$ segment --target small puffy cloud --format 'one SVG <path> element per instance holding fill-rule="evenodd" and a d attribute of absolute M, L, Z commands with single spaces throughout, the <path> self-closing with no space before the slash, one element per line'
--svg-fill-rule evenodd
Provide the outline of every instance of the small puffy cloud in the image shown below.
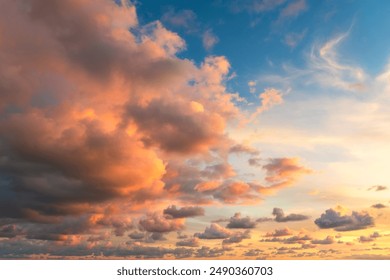
<path fill-rule="evenodd" d="M 299 164 L 299 158 L 273 158 L 268 160 L 270 162 L 262 167 L 266 170 L 267 177 L 265 178 L 267 182 L 271 183 L 271 187 L 275 187 L 277 188 L 282 187 L 289 186 L 295 183 L 298 178 L 303 175 L 312 173 L 312 170 L 304 167 Z"/>
<path fill-rule="evenodd" d="M 324 229 L 328 228 L 332 228 L 338 231 L 348 231 L 364 229 L 370 227 L 374 225 L 374 219 L 368 213 L 364 212 L 358 213 L 360 212 L 353 211 L 351 215 L 343 215 L 339 212 L 333 209 L 328 209 L 319 218 L 315 220 L 315 224 L 320 228 Z"/>
<path fill-rule="evenodd" d="M 372 242 L 376 240 L 376 238 L 382 237 L 381 236 L 378 232 L 374 232 L 374 233 L 368 236 L 360 236 L 358 239 L 359 242 L 362 243 Z"/>
<path fill-rule="evenodd" d="M 229 230 L 215 223 L 213 223 L 209 226 L 211 227 L 206 227 L 205 231 L 202 233 L 195 233 L 194 236 L 200 239 L 224 239 L 230 237 L 232 234 L 233 233 Z"/>
<path fill-rule="evenodd" d="M 250 237 L 249 230 L 244 231 L 246 232 L 236 232 L 230 236 L 230 237 L 223 240 L 222 244 L 226 245 L 227 244 L 239 243 L 244 239 L 249 239 Z"/>
<path fill-rule="evenodd" d="M 219 41 L 218 37 L 214 34 L 213 33 L 211 29 L 207 29 L 203 34 L 202 39 L 203 47 L 207 50 L 211 50 Z"/>
<path fill-rule="evenodd" d="M 229 228 L 237 228 L 246 229 L 253 228 L 256 226 L 256 222 L 249 217 L 250 216 L 242 217 L 241 218 L 241 213 L 235 213 L 233 217 L 230 218 L 229 222 L 226 227 Z"/>
<path fill-rule="evenodd" d="M 177 209 L 175 205 L 171 205 L 173 206 L 170 206 L 166 209 L 164 209 L 163 214 L 168 215 L 168 217 L 173 219 L 191 217 L 199 216 L 203 216 L 205 212 L 203 208 L 202 207 L 194 206 L 190 206 L 186 207 L 178 208 Z"/>
<path fill-rule="evenodd" d="M 198 247 L 200 246 L 199 239 L 197 238 L 190 238 L 192 239 L 187 239 L 179 241 L 176 244 L 176 246 L 193 247 Z"/>
<path fill-rule="evenodd" d="M 200 258 L 212 258 L 219 257 L 224 255 L 226 249 L 220 248 L 212 248 L 204 246 L 202 247 L 196 251 L 195 256 L 195 257 Z"/>
<path fill-rule="evenodd" d="M 283 243 L 288 244 L 303 244 L 307 242 L 305 241 L 309 241 L 313 239 L 308 235 L 296 235 L 298 236 L 293 236 L 285 239 L 284 238 Z"/>
<path fill-rule="evenodd" d="M 375 191 L 383 191 L 388 189 L 388 187 L 381 185 L 375 185 L 367 189 L 370 191 L 372 190 Z"/>
<path fill-rule="evenodd" d="M 145 237 L 145 233 L 141 232 L 133 231 L 135 232 L 132 232 L 128 235 L 131 239 L 136 240 L 140 240 L 144 238 Z"/>
<path fill-rule="evenodd" d="M 274 208 L 272 214 L 273 215 L 275 216 L 275 221 L 278 222 L 285 222 L 296 221 L 300 221 L 309 219 L 309 216 L 304 215 L 300 214 L 291 214 L 285 215 L 283 210 L 280 208 Z"/>
<path fill-rule="evenodd" d="M 291 235 L 294 233 L 288 228 L 284 228 L 282 229 L 276 229 L 275 231 L 266 233 L 265 237 L 278 237 Z"/>
<path fill-rule="evenodd" d="M 180 230 L 184 228 L 184 220 L 182 219 L 168 219 L 164 216 L 156 214 L 150 214 L 145 217 L 139 220 L 139 222 L 140 228 L 146 231 L 150 232 L 163 233 L 175 231 Z"/>
<path fill-rule="evenodd" d="M 381 203 L 377 203 L 379 204 L 375 204 L 370 207 L 378 209 L 387 208 L 387 206 Z"/>
<path fill-rule="evenodd" d="M 324 239 L 316 239 L 311 241 L 312 244 L 327 245 L 335 243 L 335 240 L 333 236 L 328 236 Z"/>
<path fill-rule="evenodd" d="M 259 249 L 251 249 L 247 251 L 244 254 L 244 256 L 252 257 L 261 255 L 264 251 Z"/>
<path fill-rule="evenodd" d="M 255 156 L 260 154 L 260 152 L 254 148 L 251 147 L 246 145 L 241 144 L 237 144 L 232 146 L 231 146 L 229 150 L 229 153 L 234 154 L 247 154 Z"/>

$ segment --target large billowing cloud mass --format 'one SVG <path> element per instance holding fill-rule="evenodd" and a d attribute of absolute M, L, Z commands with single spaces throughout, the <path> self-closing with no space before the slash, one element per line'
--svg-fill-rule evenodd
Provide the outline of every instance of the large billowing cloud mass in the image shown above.
<path fill-rule="evenodd" d="M 147 16 L 137 14 L 136 1 L 92 0 L 17 0 L 0 2 L 0 235 L 0 258 L 218 258 L 226 256 L 272 257 L 301 250 L 311 250 L 318 245 L 336 245 L 334 237 L 312 236 L 303 227 L 314 227 L 312 217 L 305 214 L 285 214 L 282 208 L 275 208 L 280 193 L 296 202 L 320 194 L 304 185 L 296 196 L 290 195 L 304 176 L 317 174 L 311 163 L 322 169 L 326 164 L 306 160 L 302 155 L 313 153 L 310 144 L 330 141 L 321 135 L 300 150 L 288 151 L 278 143 L 269 145 L 268 133 L 257 129 L 268 126 L 260 118 L 275 110 L 284 110 L 287 102 L 292 102 L 291 88 L 262 84 L 260 78 L 249 82 L 251 96 L 244 96 L 228 83 L 237 76 L 234 61 L 213 52 L 223 46 L 224 35 L 219 33 L 220 29 L 200 22 L 201 17 L 191 10 L 167 7 L 160 16 L 150 20 Z M 236 12 L 253 10 L 253 15 L 271 12 L 277 15 L 274 24 L 282 26 L 283 22 L 293 20 L 309 8 L 306 1 L 284 0 L 280 1 L 233 1 L 217 7 L 229 7 Z M 330 208 L 314 221 L 321 232 L 331 228 L 337 231 L 363 230 L 374 226 L 374 217 L 368 211 L 343 214 Z M 332 77 L 333 67 L 340 68 L 335 74 L 346 75 L 353 81 L 365 81 L 365 76 L 353 78 L 354 69 L 346 67 L 335 56 L 336 41 L 325 44 L 313 68 L 329 67 L 324 73 L 327 80 Z M 196 36 L 201 49 L 194 59 L 185 36 Z M 363 189 L 369 195 L 386 192 L 387 187 L 370 182 Z M 282 243 L 295 249 L 255 248 L 261 241 Z M 385 214 L 387 206 L 374 200 L 370 211 Z M 376 235 L 361 235 L 358 244 L 374 240 L 382 233 L 378 231 Z M 275 229 L 277 223 L 288 223 L 288 228 Z M 292 207 L 289 200 L 281 200 L 284 208 Z M 298 31 L 300 42 L 308 31 Z M 183 31 L 185 35 L 169 30 L 167 26 Z M 271 130 L 285 133 L 285 126 Z M 304 206 L 302 213 L 308 213 L 313 208 Z M 267 119 L 272 124 L 275 120 L 269 114 Z M 262 216 L 272 213 L 274 219 Z M 321 211 L 330 207 L 321 205 Z M 283 136 L 280 141 L 291 140 Z M 209 222 L 222 217 L 219 222 Z"/>

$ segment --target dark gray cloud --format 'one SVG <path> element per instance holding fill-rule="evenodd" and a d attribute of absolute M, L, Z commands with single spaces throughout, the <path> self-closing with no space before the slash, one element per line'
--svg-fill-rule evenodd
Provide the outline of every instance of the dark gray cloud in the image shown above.
<path fill-rule="evenodd" d="M 297 235 L 299 236 L 294 236 L 287 238 L 283 240 L 283 243 L 288 244 L 303 244 L 307 242 L 305 241 L 309 241 L 313 238 L 308 235 Z"/>
<path fill-rule="evenodd" d="M 250 216 L 242 217 L 241 218 L 241 213 L 235 213 L 234 216 L 229 219 L 229 222 L 226 227 L 229 228 L 237 228 L 246 229 L 253 228 L 256 226 L 256 222 L 249 217 Z"/>
<path fill-rule="evenodd" d="M 362 243 L 372 242 L 376 240 L 378 238 L 382 236 L 377 232 L 372 233 L 371 235 L 367 236 L 360 236 L 358 239 L 359 242 Z"/>
<path fill-rule="evenodd" d="M 378 209 L 387 208 L 387 206 L 381 203 L 377 203 L 379 204 L 375 204 L 370 207 Z"/>
<path fill-rule="evenodd" d="M 247 230 L 244 232 L 236 232 L 232 234 L 229 238 L 223 240 L 223 244 L 225 245 L 228 244 L 239 243 L 244 239 L 249 239 L 250 237 L 250 232 L 251 231 Z"/>
<path fill-rule="evenodd" d="M 194 236 L 200 239 L 224 239 L 229 237 L 232 235 L 232 231 L 229 230 L 215 223 L 213 223 L 209 226 L 211 227 L 206 227 L 205 231 L 202 233 L 195 233 Z"/>
<path fill-rule="evenodd" d="M 205 213 L 204 209 L 202 207 L 194 206 L 193 206 L 178 208 L 174 205 L 172 205 L 163 211 L 164 214 L 169 216 L 169 218 L 177 219 L 178 218 L 183 218 L 199 216 L 203 216 Z"/>
<path fill-rule="evenodd" d="M 286 216 L 281 208 L 274 208 L 272 214 L 273 215 L 275 216 L 275 221 L 278 222 L 285 222 L 296 221 L 300 221 L 309 219 L 309 216 L 304 215 L 300 214 L 289 214 Z"/>
<path fill-rule="evenodd" d="M 223 256 L 225 253 L 226 249 L 222 248 L 212 248 L 205 246 L 204 246 L 199 249 L 197 249 L 195 254 L 194 256 L 198 258 L 213 258 Z"/>
<path fill-rule="evenodd" d="M 266 233 L 265 237 L 278 237 L 292 235 L 293 233 L 290 229 L 286 228 L 282 228 L 284 229 L 276 229 L 272 232 L 270 232 Z"/>
<path fill-rule="evenodd" d="M 374 219 L 367 213 L 363 212 L 361 213 L 353 211 L 351 215 L 342 215 L 338 212 L 333 209 L 327 209 L 321 216 L 321 217 L 315 220 L 315 224 L 319 227 L 324 229 L 329 228 L 333 228 L 337 231 L 350 231 L 364 229 L 370 227 L 374 225 Z"/>
<path fill-rule="evenodd" d="M 177 242 L 176 245 L 176 246 L 193 247 L 199 247 L 200 245 L 199 239 L 197 238 L 193 238 L 189 239 L 183 240 Z"/>
<path fill-rule="evenodd" d="M 133 232 L 132 232 L 128 235 L 131 239 L 136 240 L 140 240 L 144 239 L 146 235 L 144 234 L 146 233 L 142 232 L 135 231 Z"/>
<path fill-rule="evenodd" d="M 259 249 L 251 249 L 247 251 L 244 254 L 244 256 L 252 257 L 259 256 L 264 252 L 263 250 Z"/>
<path fill-rule="evenodd" d="M 327 245 L 335 243 L 335 240 L 333 236 L 328 236 L 324 239 L 316 239 L 311 241 L 312 244 Z"/>

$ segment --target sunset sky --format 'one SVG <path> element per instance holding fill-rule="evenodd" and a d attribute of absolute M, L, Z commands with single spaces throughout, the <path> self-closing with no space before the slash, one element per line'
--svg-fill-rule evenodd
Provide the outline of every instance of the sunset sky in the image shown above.
<path fill-rule="evenodd" d="M 204 259 L 390 259 L 390 128 L 390 2 L 355 0 L 227 0 L 197 1 L 141 0 L 137 1 L 91 0 L 0 0 L 0 259 L 68 259 Z"/>

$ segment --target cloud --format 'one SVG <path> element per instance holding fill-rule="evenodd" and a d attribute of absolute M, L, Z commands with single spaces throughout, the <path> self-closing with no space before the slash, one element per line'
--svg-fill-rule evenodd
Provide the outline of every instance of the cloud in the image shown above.
<path fill-rule="evenodd" d="M 256 156 L 260 154 L 260 152 L 254 148 L 253 148 L 249 146 L 240 144 L 237 144 L 230 147 L 229 152 L 232 154 L 247 154 L 251 155 Z"/>
<path fill-rule="evenodd" d="M 251 231 L 247 230 L 244 232 L 236 232 L 230 236 L 230 237 L 223 240 L 222 244 L 224 245 L 228 244 L 239 243 L 244 239 L 250 239 L 250 232 Z"/>
<path fill-rule="evenodd" d="M 133 232 L 128 235 L 131 239 L 136 240 L 140 240 L 144 238 L 145 238 L 145 233 L 141 232 L 134 231 L 136 232 Z"/>
<path fill-rule="evenodd" d="M 312 244 L 327 245 L 335 243 L 334 237 L 332 236 L 328 236 L 324 239 L 320 240 L 316 239 L 311 241 Z"/>
<path fill-rule="evenodd" d="M 253 228 L 256 226 L 256 222 L 249 217 L 250 216 L 245 217 L 241 217 L 241 213 L 235 213 L 234 216 L 229 219 L 229 222 L 226 227 L 229 228 L 237 228 L 246 229 Z"/>
<path fill-rule="evenodd" d="M 307 9 L 307 7 L 306 0 L 297 0 L 293 2 L 288 4 L 280 13 L 279 19 L 283 19 L 288 18 L 295 17 L 297 16 Z"/>
<path fill-rule="evenodd" d="M 281 229 L 277 229 L 273 232 L 270 232 L 266 233 L 265 237 L 278 237 L 291 235 L 294 233 L 288 228 L 285 228 Z"/>
<path fill-rule="evenodd" d="M 271 187 L 275 188 L 279 188 L 289 186 L 295 183 L 299 177 L 303 175 L 312 173 L 312 171 L 300 165 L 298 158 L 273 158 L 268 160 L 270 162 L 262 167 L 266 170 L 266 181 L 271 184 Z"/>
<path fill-rule="evenodd" d="M 183 240 L 177 242 L 176 245 L 177 246 L 194 247 L 198 247 L 200 246 L 199 239 L 197 238 L 193 238 L 189 239 Z"/>
<path fill-rule="evenodd" d="M 256 222 L 261 223 L 270 221 L 274 221 L 272 220 L 274 219 L 266 217 L 262 217 L 257 219 L 256 218 Z"/>
<path fill-rule="evenodd" d="M 213 33 L 211 29 L 208 30 L 207 30 L 203 33 L 202 40 L 203 46 L 206 50 L 210 50 L 219 42 L 219 38 L 215 35 Z"/>
<path fill-rule="evenodd" d="M 156 214 L 150 214 L 145 217 L 139 220 L 139 222 L 140 228 L 149 232 L 153 232 L 160 233 L 170 232 L 180 230 L 184 228 L 184 220 L 180 219 L 167 219 L 166 217 Z"/>
<path fill-rule="evenodd" d="M 177 209 L 175 205 L 171 205 L 173 206 L 170 206 L 166 209 L 164 209 L 163 213 L 171 218 L 175 219 L 180 218 L 192 217 L 199 216 L 203 216 L 205 212 L 203 208 L 195 206 L 193 206 L 178 208 Z"/>
<path fill-rule="evenodd" d="M 274 88 L 266 88 L 263 93 L 262 92 L 259 96 L 260 101 L 261 99 L 261 106 L 259 106 L 256 110 L 250 117 L 248 122 L 252 122 L 258 115 L 270 109 L 275 106 L 280 104 L 283 103 L 283 97 L 280 91 Z"/>
<path fill-rule="evenodd" d="M 315 224 L 320 228 L 324 229 L 331 228 L 335 229 L 337 231 L 350 231 L 364 229 L 370 227 L 374 225 L 374 219 L 367 213 L 363 212 L 359 213 L 360 212 L 353 211 L 351 215 L 343 215 L 335 210 L 333 209 L 327 209 L 321 216 L 321 217 L 315 220 Z"/>
<path fill-rule="evenodd" d="M 275 221 L 278 222 L 285 222 L 296 221 L 300 221 L 309 219 L 309 216 L 304 215 L 300 214 L 289 214 L 286 216 L 281 208 L 274 208 L 272 214 L 273 215 L 275 216 Z"/>
<path fill-rule="evenodd" d="M 288 244 L 294 244 L 298 243 L 299 244 L 303 244 L 307 242 L 305 241 L 309 241 L 313 238 L 307 235 L 301 235 L 303 234 L 296 236 L 294 236 L 290 237 L 283 240 L 283 243 Z"/>
<path fill-rule="evenodd" d="M 367 189 L 370 190 L 379 191 L 383 191 L 389 189 L 385 186 L 381 185 L 377 185 L 373 186 Z"/>
<path fill-rule="evenodd" d="M 183 10 L 175 11 L 175 9 L 171 7 L 162 15 L 162 16 L 161 20 L 165 23 L 167 23 L 175 27 L 179 28 L 183 28 L 189 33 L 195 32 L 198 28 L 198 25 L 196 21 L 197 17 L 195 13 L 191 10 Z"/>
<path fill-rule="evenodd" d="M 379 204 L 375 204 L 370 207 L 378 209 L 387 208 L 387 206 L 381 203 L 377 203 Z"/>
<path fill-rule="evenodd" d="M 151 206 L 161 209 L 167 201 L 188 203 L 197 200 L 205 203 L 238 202 L 258 198 L 256 191 L 249 185 L 224 181 L 235 174 L 226 157 L 230 147 L 236 144 L 226 133 L 226 126 L 240 114 L 240 110 L 234 103 L 237 96 L 228 92 L 224 84 L 231 66 L 225 57 L 209 56 L 199 65 L 187 59 L 180 59 L 176 55 L 187 47 L 184 41 L 177 33 L 167 30 L 159 20 L 142 25 L 138 21 L 135 6 L 128 2 L 116 5 L 114 1 L 99 0 L 69 1 L 18 0 L 5 3 L 0 11 L 1 53 L 5 55 L 0 67 L 0 76 L 7 82 L 0 85 L 0 148 L 2 155 L 0 162 L 0 215 L 1 235 L 6 238 L 66 244 L 79 242 L 96 243 L 109 232 L 116 236 L 123 236 L 134 227 L 134 221 L 139 221 L 138 228 L 150 232 L 144 239 L 162 239 L 162 233 L 183 229 L 185 223 L 179 216 L 194 211 L 201 215 L 201 208 L 182 208 L 173 213 L 177 219 L 171 219 L 155 214 L 140 218 L 141 210 Z M 212 193 L 194 190 L 195 185 L 213 180 L 219 181 L 218 188 Z M 179 16 L 169 24 L 190 23 L 194 15 L 188 11 L 178 11 Z M 189 156 L 197 160 L 199 165 L 191 165 L 187 160 Z M 133 232 L 130 238 L 138 236 Z"/>
<path fill-rule="evenodd" d="M 212 248 L 204 246 L 202 247 L 196 251 L 195 256 L 197 258 L 214 258 L 222 256 L 225 254 L 225 249 L 221 248 Z"/>
<path fill-rule="evenodd" d="M 206 227 L 205 231 L 202 233 L 195 233 L 194 236 L 200 239 L 224 239 L 230 237 L 232 234 L 233 233 L 229 230 L 215 223 L 213 223 L 209 226 L 211 227 Z"/>
<path fill-rule="evenodd" d="M 362 243 L 372 242 L 376 240 L 376 238 L 382 237 L 381 236 L 378 232 L 374 232 L 374 233 L 368 236 L 360 236 L 358 239 L 359 242 Z"/>
<path fill-rule="evenodd" d="M 260 249 L 251 249 L 247 251 L 244 254 L 244 256 L 257 256 L 261 255 L 264 251 Z"/>
<path fill-rule="evenodd" d="M 307 29 L 306 29 L 299 33 L 289 33 L 285 35 L 284 39 L 284 43 L 289 46 L 289 47 L 294 48 L 302 41 L 305 36 L 307 32 Z"/>

